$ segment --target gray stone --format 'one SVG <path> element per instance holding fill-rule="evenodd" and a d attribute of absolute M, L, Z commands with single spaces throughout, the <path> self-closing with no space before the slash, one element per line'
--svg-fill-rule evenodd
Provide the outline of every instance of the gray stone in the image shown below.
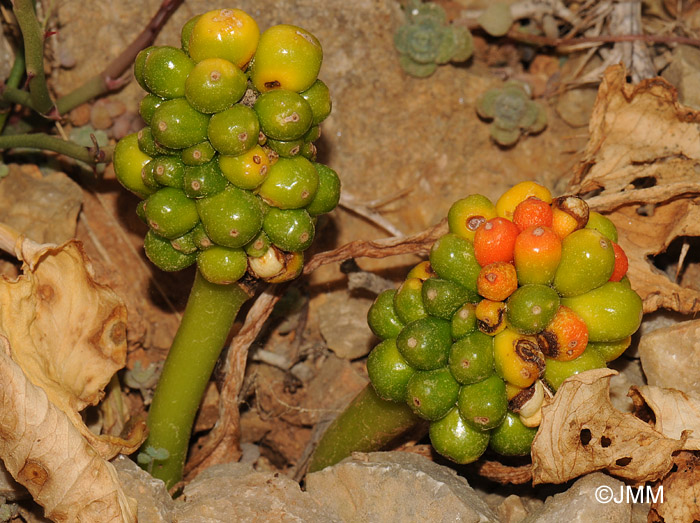
<path fill-rule="evenodd" d="M 174 507 L 174 503 L 167 490 L 163 481 L 155 478 L 142 469 L 128 457 L 121 455 L 111 461 L 117 471 L 120 483 L 126 494 L 137 501 L 138 511 L 137 515 L 139 523 L 169 523 L 172 519 L 172 514 Z"/>
<path fill-rule="evenodd" d="M 378 452 L 374 453 L 357 453 L 336 465 L 308 475 L 306 481 L 307 492 L 320 504 L 336 514 L 343 521 L 391 522 L 396 521 L 465 522 L 478 522 L 499 521 L 494 513 L 469 485 L 467 481 L 450 468 L 439 465 L 420 455 L 402 452 Z"/>
<path fill-rule="evenodd" d="M 345 359 L 354 359 L 362 357 L 369 353 L 373 345 L 373 341 L 377 341 L 367 324 L 367 313 L 372 303 L 369 298 L 357 298 L 350 295 L 345 291 L 337 291 L 327 295 L 324 303 L 319 306 L 318 313 L 320 331 L 328 346 L 338 357 Z"/>
<path fill-rule="evenodd" d="M 183 496 L 177 499 L 173 522 L 198 523 L 268 521 L 317 523 L 330 523 L 338 520 L 333 514 L 317 504 L 309 494 L 301 491 L 299 484 L 287 477 L 278 473 L 264 473 L 253 470 L 251 466 L 238 463 L 229 463 L 211 467 L 204 471 L 185 487 Z"/>
<path fill-rule="evenodd" d="M 624 483 L 602 473 L 592 473 L 578 480 L 567 491 L 548 498 L 541 509 L 529 515 L 522 523 L 560 523 L 565 521 L 569 523 L 627 523 L 631 521 L 632 508 L 630 502 L 615 503 L 613 499 L 606 503 L 596 500 L 596 493 L 610 493 L 618 500 L 625 487 Z"/>

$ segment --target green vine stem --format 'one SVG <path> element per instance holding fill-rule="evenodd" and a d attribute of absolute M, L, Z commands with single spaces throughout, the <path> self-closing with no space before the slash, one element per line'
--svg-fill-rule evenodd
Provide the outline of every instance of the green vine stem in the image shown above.
<path fill-rule="evenodd" d="M 26 70 L 32 107 L 41 114 L 47 116 L 54 108 L 54 103 L 49 93 L 44 71 L 44 35 L 35 13 L 33 2 L 29 0 L 14 0 L 14 13 L 19 25 L 22 35 L 26 65 Z"/>
<path fill-rule="evenodd" d="M 44 133 L 33 133 L 31 134 L 7 135 L 0 136 L 0 150 L 6 150 L 12 148 L 26 148 L 53 151 L 84 162 L 92 165 L 99 163 L 111 161 L 112 148 L 86 147 L 73 142 L 64 140 Z"/>
<path fill-rule="evenodd" d="M 421 421 L 405 403 L 396 403 L 383 400 L 377 396 L 372 386 L 368 384 L 330 426 L 324 434 L 311 458 L 308 473 L 314 472 L 337 463 L 355 451 L 364 452 L 377 451 Z"/>
<path fill-rule="evenodd" d="M 17 89 L 24 74 L 26 65 L 24 54 L 24 49 L 20 47 L 15 50 L 15 58 L 9 75 L 5 83 L 5 94 L 8 89 Z M 0 112 L 0 135 L 4 131 L 11 109 L 9 105 Z"/>
<path fill-rule="evenodd" d="M 219 285 L 209 282 L 197 271 L 184 314 L 163 368 L 148 415 L 149 436 L 142 446 L 142 452 L 149 448 L 159 451 L 165 448 L 168 458 L 153 463 L 152 474 L 165 482 L 167 488 L 171 488 L 181 479 L 193 423 L 207 384 L 239 309 L 250 295 L 241 284 Z"/>

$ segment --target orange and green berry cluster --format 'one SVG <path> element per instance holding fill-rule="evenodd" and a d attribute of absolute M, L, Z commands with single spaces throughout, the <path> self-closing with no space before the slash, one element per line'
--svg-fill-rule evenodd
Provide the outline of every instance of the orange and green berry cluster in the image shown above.
<path fill-rule="evenodd" d="M 324 53 L 316 36 L 297 26 L 281 24 L 261 32 L 253 17 L 238 9 L 216 9 L 190 19 L 181 30 L 181 46 L 152 46 L 140 51 L 134 63 L 134 77 L 146 93 L 138 108 L 146 127 L 118 141 L 114 154 L 114 170 L 120 183 L 143 199 L 136 211 L 150 228 L 143 243 L 147 255 L 154 264 L 165 271 L 177 271 L 196 263 L 201 274 L 212 283 L 227 284 L 238 280 L 246 274 L 272 282 L 284 281 L 301 273 L 304 252 L 314 239 L 317 216 L 334 210 L 340 198 L 340 179 L 332 169 L 316 161 L 315 141 L 320 137 L 319 125 L 331 112 L 330 90 L 318 77 Z"/>
<path fill-rule="evenodd" d="M 430 421 L 430 437 L 435 450 L 455 461 L 463 464 L 475 460 L 489 447 L 504 455 L 527 455 L 539 424 L 546 388 L 555 391 L 568 376 L 602 366 L 621 355 L 641 323 L 642 302 L 627 280 L 627 258 L 617 243 L 617 229 L 608 218 L 589 209 L 587 203 L 576 195 L 553 198 L 548 189 L 533 182 L 523 182 L 506 191 L 495 204 L 482 195 L 471 195 L 454 203 L 448 213 L 449 232 L 434 243 L 428 260 L 413 268 L 399 289 L 381 292 L 368 312 L 368 324 L 381 341 L 371 352 L 367 363 L 369 376 L 378 395 L 387 400 L 407 403 L 417 415 Z"/>

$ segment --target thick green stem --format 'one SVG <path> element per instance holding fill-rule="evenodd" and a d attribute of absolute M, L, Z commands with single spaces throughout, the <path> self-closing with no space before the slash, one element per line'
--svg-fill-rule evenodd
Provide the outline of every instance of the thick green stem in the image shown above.
<path fill-rule="evenodd" d="M 324 434 L 310 461 L 308 472 L 314 472 L 337 463 L 355 451 L 364 452 L 377 451 L 421 421 L 405 403 L 395 403 L 383 400 L 377 396 L 372 386 L 368 384 L 330 426 Z"/>
<path fill-rule="evenodd" d="M 42 133 L 33 133 L 31 134 L 8 135 L 0 136 L 0 150 L 4 150 L 12 148 L 27 148 L 53 151 L 84 162 L 92 165 L 103 162 L 108 162 L 111 158 L 112 148 L 95 148 L 87 147 L 49 135 Z"/>
<path fill-rule="evenodd" d="M 27 76 L 29 80 L 29 91 L 31 95 L 32 107 L 42 115 L 46 115 L 55 107 L 49 93 L 44 71 L 44 34 L 35 14 L 34 6 L 32 0 L 13 0 L 14 12 L 21 30 L 24 44 L 24 50 Z"/>
<path fill-rule="evenodd" d="M 15 52 L 15 59 L 9 75 L 5 83 L 5 94 L 8 89 L 17 89 L 25 72 L 24 48 L 18 48 Z M 4 131 L 6 123 L 10 114 L 10 107 L 8 106 L 4 112 L 0 113 L 0 135 Z"/>
<path fill-rule="evenodd" d="M 240 307 L 249 298 L 249 294 L 238 284 L 219 285 L 208 282 L 197 272 L 184 314 L 161 374 L 148 415 L 149 436 L 142 448 L 166 449 L 169 457 L 151 464 L 153 476 L 163 480 L 169 489 L 181 479 L 192 428 L 196 414 L 212 372 Z"/>

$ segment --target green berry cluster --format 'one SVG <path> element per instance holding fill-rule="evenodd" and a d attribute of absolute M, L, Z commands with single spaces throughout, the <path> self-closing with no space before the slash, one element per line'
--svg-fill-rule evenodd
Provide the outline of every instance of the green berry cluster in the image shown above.
<path fill-rule="evenodd" d="M 447 18 L 444 8 L 434 3 L 424 3 L 419 0 L 411 0 L 405 8 L 406 18 L 406 23 L 399 28 L 395 34 L 394 39 L 395 46 L 399 53 L 399 61 L 401 66 L 408 74 L 418 77 L 426 77 L 434 74 L 438 64 L 444 64 L 450 61 L 455 62 L 461 62 L 467 60 L 473 53 L 473 43 L 471 34 L 466 28 L 447 24 Z"/>
<path fill-rule="evenodd" d="M 299 275 L 303 264 L 303 253 L 313 241 L 317 216 L 334 210 L 340 198 L 340 181 L 334 170 L 317 162 L 314 141 L 320 137 L 319 124 L 332 112 L 329 89 L 318 77 L 323 55 L 319 39 L 304 29 L 290 25 L 275 25 L 261 34 L 256 21 L 239 9 L 218 9 L 196 16 L 183 25 L 181 47 L 151 46 L 139 52 L 134 65 L 134 76 L 146 93 L 138 110 L 147 127 L 118 141 L 114 154 L 114 169 L 120 183 L 143 199 L 136 211 L 150 228 L 144 240 L 145 253 L 154 264 L 166 271 L 178 271 L 196 262 L 200 273 L 212 283 L 225 284 L 239 280 L 248 270 L 255 277 L 276 283 Z"/>

